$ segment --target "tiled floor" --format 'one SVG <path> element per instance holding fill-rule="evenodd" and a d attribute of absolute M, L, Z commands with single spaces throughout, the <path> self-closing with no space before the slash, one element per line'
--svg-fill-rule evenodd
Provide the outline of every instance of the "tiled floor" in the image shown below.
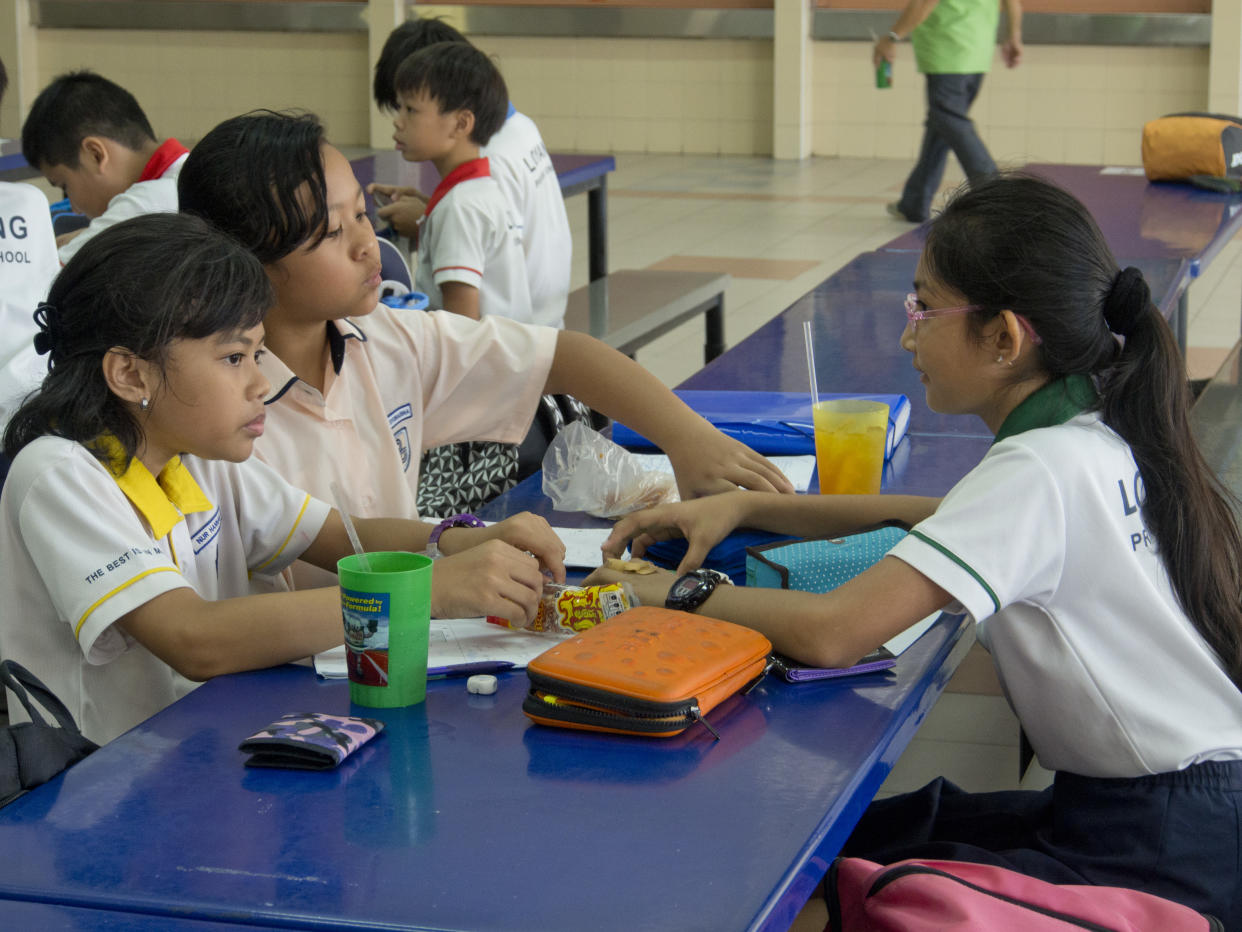
<path fill-rule="evenodd" d="M 909 164 L 898 160 L 816 159 L 790 163 L 758 158 L 637 155 L 617 155 L 618 170 L 609 178 L 609 266 L 613 269 L 646 267 L 728 271 L 733 277 L 726 295 L 726 338 L 735 344 L 861 252 L 879 247 L 910 227 L 886 216 L 884 204 L 897 198 Z M 1018 783 L 1018 725 L 1000 692 L 985 653 L 976 645 L 882 788 L 881 796 L 913 789 L 942 774 L 972 791 L 1046 786 L 1049 775 L 1036 766 Z M 1210 376 L 1239 337 L 1242 302 L 1242 242 L 1234 240 L 1190 289 L 1189 361 L 1193 378 Z M 697 319 L 641 349 L 637 359 L 672 386 L 697 371 L 699 356 L 684 349 L 703 343 L 703 323 Z M 586 200 L 579 197 L 567 201 L 576 247 L 573 287 L 586 283 Z M 953 164 L 945 183 L 946 191 L 961 181 Z"/>

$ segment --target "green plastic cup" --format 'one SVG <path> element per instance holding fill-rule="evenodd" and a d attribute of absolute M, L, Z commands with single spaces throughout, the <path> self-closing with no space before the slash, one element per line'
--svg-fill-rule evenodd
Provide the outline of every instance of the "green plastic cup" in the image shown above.
<path fill-rule="evenodd" d="M 352 554 L 339 560 L 337 564 L 352 703 L 375 708 L 396 708 L 418 704 L 425 700 L 431 587 L 433 561 L 425 555 L 390 551 L 365 554 L 370 570 L 362 570 L 361 557 Z"/>

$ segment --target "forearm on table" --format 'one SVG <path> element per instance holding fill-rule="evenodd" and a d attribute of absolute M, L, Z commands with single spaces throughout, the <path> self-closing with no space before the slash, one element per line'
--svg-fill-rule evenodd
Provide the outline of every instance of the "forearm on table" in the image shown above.
<path fill-rule="evenodd" d="M 696 613 L 745 625 L 763 633 L 777 651 L 807 665 L 829 668 L 848 667 L 911 625 L 948 605 L 952 597 L 929 579 L 896 557 L 886 557 L 873 567 L 830 593 L 815 593 L 719 585 Z"/>
<path fill-rule="evenodd" d="M 743 516 L 741 526 L 804 537 L 830 537 L 848 534 L 888 521 L 899 521 L 912 526 L 933 514 L 939 503 L 940 498 L 906 495 L 806 495 L 792 496 L 753 492 L 740 492 L 736 501 L 741 503 Z"/>
<path fill-rule="evenodd" d="M 159 658 L 189 679 L 200 681 L 222 674 L 264 668 L 300 659 L 343 643 L 343 630 L 340 613 L 339 591 L 336 587 L 263 594 L 212 601 L 202 599 L 193 589 L 187 587 L 165 592 L 122 617 L 117 624 Z"/>

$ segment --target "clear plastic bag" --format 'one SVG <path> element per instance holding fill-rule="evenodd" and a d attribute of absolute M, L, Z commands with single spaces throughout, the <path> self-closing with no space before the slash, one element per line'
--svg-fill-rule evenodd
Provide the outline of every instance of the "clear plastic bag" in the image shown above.
<path fill-rule="evenodd" d="M 610 518 L 655 505 L 678 500 L 676 481 L 670 473 L 645 470 L 634 455 L 579 420 L 567 425 L 551 442 L 542 461 L 543 477 L 542 489 L 557 510 L 585 512 L 596 516 Z"/>

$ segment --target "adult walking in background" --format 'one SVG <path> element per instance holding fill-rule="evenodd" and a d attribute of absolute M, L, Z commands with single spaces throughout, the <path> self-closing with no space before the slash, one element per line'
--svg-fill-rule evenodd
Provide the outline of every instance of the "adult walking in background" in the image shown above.
<path fill-rule="evenodd" d="M 1022 58 L 1021 0 L 910 0 L 887 35 L 876 41 L 872 60 L 877 69 L 883 61 L 894 62 L 897 44 L 908 36 L 913 44 L 918 70 L 925 75 L 927 100 L 925 131 L 916 165 L 905 183 L 901 199 L 886 208 L 892 216 L 919 224 L 928 218 L 932 201 L 942 181 L 948 151 L 953 150 L 970 183 L 995 172 L 997 168 L 968 114 L 990 66 L 998 30 L 1000 5 L 1006 9 L 1007 35 L 1001 49 L 1007 67 L 1015 67 Z"/>

